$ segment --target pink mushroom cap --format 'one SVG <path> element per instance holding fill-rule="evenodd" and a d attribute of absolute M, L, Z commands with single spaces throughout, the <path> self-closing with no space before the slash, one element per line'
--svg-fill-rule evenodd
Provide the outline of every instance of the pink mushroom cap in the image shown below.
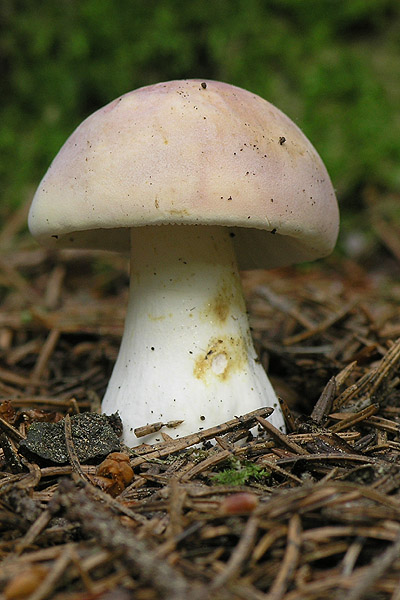
<path fill-rule="evenodd" d="M 332 251 L 338 234 L 339 214 L 334 189 L 321 158 L 300 129 L 277 108 L 257 95 L 229 84 L 206 80 L 182 80 L 155 84 L 129 92 L 92 114 L 75 130 L 62 147 L 42 180 L 34 197 L 29 216 L 29 226 L 33 235 L 46 246 L 92 248 L 121 251 L 129 251 L 129 228 L 147 225 L 184 224 L 218 225 L 235 228 L 234 245 L 240 268 L 271 268 L 323 257 Z"/>

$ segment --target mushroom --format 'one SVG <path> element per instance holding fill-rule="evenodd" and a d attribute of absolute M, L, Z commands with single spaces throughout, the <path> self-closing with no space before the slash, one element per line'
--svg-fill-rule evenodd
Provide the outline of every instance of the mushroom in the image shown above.
<path fill-rule="evenodd" d="M 335 194 L 327 172 L 317 152 L 297 126 L 277 108 L 253 93 L 219 81 L 183 80 L 156 84 L 127 93 L 94 113 L 75 130 L 58 153 L 39 186 L 30 209 L 29 228 L 38 241 L 50 247 L 89 247 L 131 252 L 131 288 L 122 345 L 101 407 L 105 413 L 119 412 L 124 425 L 124 442 L 129 445 L 160 440 L 160 433 L 154 432 L 138 440 L 133 429 L 144 424 L 175 422 L 168 434 L 177 437 L 199 431 L 265 405 L 275 409 L 269 420 L 281 430 L 285 427 L 277 397 L 257 357 L 251 338 L 238 269 L 271 268 L 319 258 L 330 253 L 336 241 L 339 217 Z"/>

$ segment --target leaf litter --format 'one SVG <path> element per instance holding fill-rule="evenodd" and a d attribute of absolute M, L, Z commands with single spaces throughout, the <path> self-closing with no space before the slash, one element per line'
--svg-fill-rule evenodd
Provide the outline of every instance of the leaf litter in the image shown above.
<path fill-rule="evenodd" d="M 12 234 L 0 236 L 3 257 L 0 263 L 0 512 L 0 597 L 9 600 L 173 599 L 318 600 L 400 599 L 400 291 L 398 258 L 382 250 L 382 259 L 364 267 L 348 259 L 334 259 L 306 268 L 242 274 L 258 353 L 280 397 L 287 424 L 287 433 L 278 432 L 267 420 L 270 409 L 262 408 L 201 432 L 173 441 L 168 434 L 168 424 L 153 424 L 161 432 L 162 443 L 126 448 L 121 442 L 119 421 L 100 416 L 100 403 L 118 351 L 127 297 L 127 265 L 124 258 L 76 251 L 49 252 L 35 247 L 14 229 Z"/>

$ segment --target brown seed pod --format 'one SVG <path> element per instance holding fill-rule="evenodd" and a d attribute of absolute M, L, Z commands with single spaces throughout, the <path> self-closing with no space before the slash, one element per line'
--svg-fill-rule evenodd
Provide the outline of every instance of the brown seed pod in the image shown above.
<path fill-rule="evenodd" d="M 254 494 L 246 492 L 240 492 L 242 493 L 237 493 L 227 496 L 221 503 L 220 508 L 220 512 L 225 515 L 230 515 L 245 514 L 253 511 L 258 505 L 258 497 Z"/>
<path fill-rule="evenodd" d="M 94 479 L 97 485 L 114 497 L 120 494 L 132 480 L 134 476 L 134 473 L 129 463 L 129 455 L 121 452 L 113 452 L 97 467 Z"/>

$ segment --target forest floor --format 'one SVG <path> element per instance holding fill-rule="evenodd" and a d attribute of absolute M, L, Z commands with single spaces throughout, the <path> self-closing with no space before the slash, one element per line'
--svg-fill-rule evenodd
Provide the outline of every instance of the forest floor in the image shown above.
<path fill-rule="evenodd" d="M 281 400 L 287 423 L 287 434 L 278 433 L 265 419 L 269 411 L 262 409 L 177 441 L 162 428 L 163 443 L 129 449 L 120 444 L 120 422 L 99 416 L 101 399 L 118 352 L 127 301 L 128 270 L 125 258 L 82 251 L 49 252 L 36 246 L 21 230 L 24 213 L 19 211 L 0 233 L 0 598 L 8 600 L 112 600 L 186 600 L 325 600 L 400 599 L 400 259 L 395 248 L 381 248 L 374 256 L 358 262 L 336 256 L 306 267 L 243 273 L 243 282 L 257 349 Z"/>

